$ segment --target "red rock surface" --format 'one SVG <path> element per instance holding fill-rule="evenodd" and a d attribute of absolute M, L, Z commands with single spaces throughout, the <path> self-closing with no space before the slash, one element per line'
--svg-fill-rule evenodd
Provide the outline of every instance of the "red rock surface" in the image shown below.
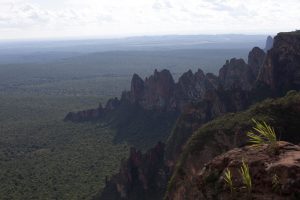
<path fill-rule="evenodd" d="M 295 199 L 299 198 L 300 192 L 300 147 L 286 142 L 281 141 L 277 143 L 278 154 L 273 154 L 269 152 L 267 144 L 257 148 L 250 146 L 242 148 L 237 148 L 229 151 L 215 158 L 209 162 L 201 169 L 195 169 L 195 173 L 193 174 L 191 187 L 189 188 L 189 192 L 184 194 L 186 200 L 203 199 L 247 199 L 249 196 L 246 191 L 240 174 L 240 168 L 243 160 L 248 164 L 252 181 L 252 188 L 249 199 L 272 200 L 291 199 Z M 231 194 L 229 189 L 224 181 L 224 173 L 227 168 L 231 171 L 233 179 L 233 184 L 235 188 L 235 192 Z M 278 182 L 276 185 L 272 182 L 277 175 Z M 172 199 L 174 200 L 178 200 L 182 198 L 177 196 Z"/>

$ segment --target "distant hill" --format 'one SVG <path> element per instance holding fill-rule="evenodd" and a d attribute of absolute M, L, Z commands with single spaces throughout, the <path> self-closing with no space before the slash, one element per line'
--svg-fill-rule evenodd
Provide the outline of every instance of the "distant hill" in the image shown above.
<path fill-rule="evenodd" d="M 164 50 L 187 49 L 235 49 L 246 48 L 250 49 L 254 46 L 264 47 L 267 35 L 253 35 L 226 34 L 222 35 L 176 35 L 154 36 L 146 36 L 110 39 L 87 39 L 69 40 L 65 39 L 60 40 L 26 41 L 0 41 L 0 54 L 7 53 L 20 54 L 38 52 L 71 52 L 84 53 L 95 52 L 118 51 L 136 51 L 147 50 L 145 51 L 154 50 Z"/>

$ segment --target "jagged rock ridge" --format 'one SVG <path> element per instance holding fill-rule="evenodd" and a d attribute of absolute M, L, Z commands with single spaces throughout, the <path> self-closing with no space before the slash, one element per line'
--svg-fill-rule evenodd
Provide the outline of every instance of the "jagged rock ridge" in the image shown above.
<path fill-rule="evenodd" d="M 272 88 L 267 79 L 257 79 L 257 74 L 272 77 L 275 75 L 269 71 L 264 71 L 266 61 L 264 52 L 258 48 L 254 48 L 249 54 L 247 65 L 243 60 L 235 59 L 228 61 L 220 71 L 220 77 L 208 74 L 203 77 L 201 71 L 194 73 L 189 71 L 180 78 L 178 83 L 174 83 L 173 79 L 169 77 L 170 73 L 167 70 L 162 72 L 155 72 L 150 81 L 147 79 L 143 80 L 135 74 L 132 83 L 131 91 L 123 93 L 120 102 L 125 101 L 138 106 L 145 110 L 168 112 L 175 110 L 183 113 L 179 119 L 184 124 L 188 124 L 189 132 L 183 137 L 174 138 L 175 143 L 181 138 L 180 143 L 175 146 L 175 154 L 180 154 L 182 146 L 192 133 L 193 131 L 198 129 L 202 124 L 228 112 L 234 112 L 246 109 L 250 105 L 258 99 L 253 98 L 260 92 L 264 94 L 262 98 L 279 95 L 280 87 L 276 86 Z M 170 158 L 173 163 L 169 169 L 169 162 L 161 164 L 156 174 L 163 172 L 167 175 L 163 169 L 172 170 L 177 155 Z M 226 146 L 226 138 L 219 137 L 216 149 L 226 150 L 235 146 Z M 210 159 L 214 156 L 208 152 L 203 152 L 206 157 Z M 118 181 L 108 182 L 107 186 L 111 184 L 118 185 Z M 181 136 L 185 128 L 179 130 L 177 135 Z M 130 194 L 135 191 L 128 189 L 125 193 Z M 166 86 L 160 86 L 156 84 L 157 82 L 164 83 Z M 120 197 L 124 193 L 117 193 L 113 195 Z M 281 91 L 287 91 L 292 88 L 286 87 Z M 168 141 L 167 148 L 170 140 L 172 141 L 173 133 Z M 292 53 L 291 60 L 295 56 Z M 177 190 L 171 190 L 171 195 L 172 193 Z"/>
<path fill-rule="evenodd" d="M 125 91 L 123 92 L 120 100 L 116 98 L 110 99 L 104 108 L 100 107 L 96 109 L 92 109 L 88 111 L 82 111 L 69 113 L 65 118 L 66 121 L 72 121 L 77 122 L 100 118 L 107 111 L 116 109 L 125 102 L 129 102 L 134 105 L 137 105 L 146 110 L 173 111 L 183 111 L 187 105 L 193 102 L 198 102 L 204 99 L 207 95 L 206 93 L 210 94 L 214 91 L 218 91 L 220 87 L 225 90 L 239 89 L 242 90 L 251 90 L 252 87 L 258 73 L 258 70 L 263 62 L 265 55 L 263 51 L 256 46 L 249 54 L 248 63 L 247 65 L 244 60 L 234 58 L 227 62 L 220 70 L 218 77 L 210 73 L 205 74 L 201 69 L 194 73 L 190 70 L 183 74 L 176 84 L 174 81 L 170 71 L 166 70 L 159 71 L 155 70 L 154 74 L 144 80 L 135 73 L 132 78 L 130 91 Z"/>

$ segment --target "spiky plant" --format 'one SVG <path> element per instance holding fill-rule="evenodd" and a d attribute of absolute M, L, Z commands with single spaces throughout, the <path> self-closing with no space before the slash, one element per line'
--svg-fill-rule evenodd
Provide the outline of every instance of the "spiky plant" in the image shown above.
<path fill-rule="evenodd" d="M 225 171 L 224 176 L 224 180 L 226 184 L 230 189 L 232 195 L 234 189 L 233 186 L 232 175 L 231 171 L 227 168 Z"/>
<path fill-rule="evenodd" d="M 252 119 L 255 125 L 253 128 L 255 132 L 249 131 L 246 135 L 250 138 L 249 142 L 256 146 L 258 146 L 264 144 L 268 144 L 273 148 L 275 148 L 277 140 L 276 134 L 273 127 L 272 127 L 265 122 L 261 122 L 257 121 L 254 119 Z"/>
<path fill-rule="evenodd" d="M 243 158 L 241 169 L 240 167 L 240 173 L 242 177 L 243 182 L 247 190 L 249 196 L 251 194 L 252 186 L 252 182 L 250 173 L 248 163 L 247 165 L 245 161 L 244 160 Z"/>

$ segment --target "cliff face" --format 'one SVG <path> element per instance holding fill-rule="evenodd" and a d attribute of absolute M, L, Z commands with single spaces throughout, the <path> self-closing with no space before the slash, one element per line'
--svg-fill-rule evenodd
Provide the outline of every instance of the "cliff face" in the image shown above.
<path fill-rule="evenodd" d="M 106 182 L 106 186 L 103 192 L 97 197 L 94 199 L 101 199 L 106 200 L 111 199 L 115 200 L 122 199 L 138 200 L 142 199 L 146 200 L 153 199 L 162 199 L 168 179 L 168 168 L 163 167 L 164 157 L 164 144 L 158 143 L 155 147 L 144 154 L 134 148 L 131 148 L 130 155 L 127 161 L 126 161 L 121 165 L 120 172 L 111 178 L 111 180 Z"/>
<path fill-rule="evenodd" d="M 224 90 L 241 89 L 245 91 L 248 91 L 253 89 L 255 85 L 256 84 L 254 84 L 257 78 L 259 71 L 263 64 L 266 55 L 264 51 L 258 47 L 255 47 L 249 52 L 248 57 L 248 63 L 247 63 L 242 59 L 238 59 L 234 58 L 229 61 L 227 60 L 225 65 L 220 69 L 219 74 L 219 80 L 221 85 Z"/>
<path fill-rule="evenodd" d="M 300 194 L 300 146 L 281 141 L 277 143 L 277 149 L 278 153 L 275 155 L 268 153 L 268 145 L 263 145 L 258 148 L 251 146 L 240 148 L 236 148 L 216 157 L 212 160 L 204 165 L 203 169 L 195 169 L 192 180 L 193 186 L 188 188 L 188 192 L 185 193 L 185 199 L 197 200 L 221 199 L 225 200 L 238 199 L 267 199 L 271 200 L 298 199 Z M 240 173 L 240 169 L 243 160 L 248 164 L 252 183 L 252 187 L 250 195 L 245 188 Z M 233 183 L 235 190 L 231 193 L 229 187 L 225 184 L 224 177 L 225 172 L 227 169 L 231 170 Z M 172 198 L 175 200 L 180 198 Z"/>
<path fill-rule="evenodd" d="M 220 69 L 219 74 L 219 79 L 222 86 L 225 90 L 229 90 L 233 89 L 240 88 L 243 90 L 250 90 L 252 87 L 256 77 L 254 75 L 249 65 L 247 65 L 243 59 L 236 59 L 234 58 L 229 61 L 226 61 L 226 64 Z"/>
<path fill-rule="evenodd" d="M 248 65 L 249 65 L 255 79 L 257 78 L 259 71 L 263 64 L 266 54 L 263 50 L 257 47 L 255 47 L 249 52 L 248 59 Z"/>
<path fill-rule="evenodd" d="M 175 83 L 171 74 L 168 70 L 164 70 L 160 71 L 155 70 L 154 74 L 144 80 L 142 80 L 139 76 L 135 74 L 132 79 L 131 84 L 131 90 L 128 92 L 126 92 L 122 99 L 126 99 L 132 103 L 137 104 L 143 108 L 147 110 L 151 110 L 172 111 L 176 110 L 181 111 L 185 106 L 191 102 L 198 101 L 203 98 L 206 92 L 210 90 L 215 90 L 218 86 L 219 82 L 217 77 L 212 74 L 205 75 L 202 70 L 199 69 L 195 74 L 190 70 L 182 75 L 179 79 L 177 83 Z"/>
<path fill-rule="evenodd" d="M 180 110 L 184 110 L 185 106 L 192 102 L 196 102 L 202 99 L 204 99 L 207 92 L 215 91 L 218 87 L 219 86 L 219 82 L 218 77 L 210 73 L 209 73 L 205 75 L 202 70 L 199 69 L 196 73 L 194 73 L 190 70 L 182 75 L 179 79 L 177 84 L 176 85 L 175 98 L 178 106 Z"/>
<path fill-rule="evenodd" d="M 274 41 L 272 37 L 270 36 L 268 36 L 266 42 L 265 49 L 264 49 L 266 52 L 270 50 L 273 46 Z"/>
<path fill-rule="evenodd" d="M 284 140 L 296 143 L 300 143 L 300 138 L 297 133 L 300 128 L 299 122 L 300 118 L 300 94 L 295 92 L 290 92 L 286 97 L 275 100 L 268 100 L 251 107 L 249 110 L 235 114 L 228 114 L 218 118 L 202 126 L 194 132 L 185 145 L 181 154 L 176 164 L 176 167 L 170 182 L 167 194 L 168 199 L 176 200 L 177 199 L 194 199 L 193 196 L 195 191 L 201 192 L 198 183 L 193 180 L 198 175 L 205 163 L 210 161 L 214 157 L 226 151 L 236 147 L 243 146 L 247 143 L 248 139 L 245 133 L 252 128 L 251 119 L 263 120 L 275 127 L 279 137 Z"/>
<path fill-rule="evenodd" d="M 155 70 L 153 75 L 147 78 L 143 81 L 139 76 L 135 74 L 132 79 L 131 84 L 131 89 L 128 93 L 129 98 L 128 100 L 133 103 L 137 103 L 138 104 L 145 109 L 150 110 L 175 110 L 175 102 L 174 95 L 175 83 L 171 74 L 168 70 L 164 70 L 160 71 Z"/>
<path fill-rule="evenodd" d="M 274 39 L 274 44 L 272 49 L 268 51 L 268 53 L 262 68 L 261 68 L 258 80 L 270 88 L 275 95 L 281 95 L 285 93 L 290 89 L 299 90 L 300 88 L 300 35 L 299 30 L 298 32 L 286 33 L 279 33 Z"/>

